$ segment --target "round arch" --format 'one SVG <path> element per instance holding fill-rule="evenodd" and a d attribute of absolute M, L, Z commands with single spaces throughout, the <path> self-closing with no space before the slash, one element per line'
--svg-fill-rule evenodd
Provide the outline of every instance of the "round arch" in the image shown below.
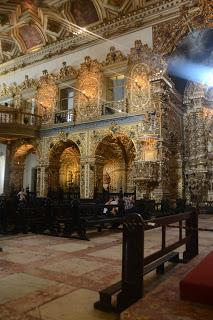
<path fill-rule="evenodd" d="M 136 153 L 136 149 L 133 142 L 126 134 L 119 134 L 113 135 L 108 135 L 103 138 L 98 144 L 95 151 L 96 163 L 96 167 L 95 182 L 97 190 L 100 192 L 104 189 L 107 189 L 112 192 L 120 192 L 121 187 L 124 192 L 133 192 L 134 188 L 132 175 L 133 165 Z"/>
<path fill-rule="evenodd" d="M 79 191 L 80 187 L 80 151 L 76 143 L 70 140 L 65 141 L 61 141 L 57 143 L 51 148 L 49 156 L 49 166 L 48 185 L 51 190 L 56 190 L 60 188 L 64 191 L 70 191 L 75 192 Z"/>
<path fill-rule="evenodd" d="M 37 147 L 33 143 L 29 142 L 24 142 L 26 143 L 19 144 L 14 150 L 12 154 L 11 164 L 10 185 L 11 191 L 17 191 L 23 188 L 27 188 L 32 192 L 36 192 L 37 175 L 38 157 L 39 159 Z"/>

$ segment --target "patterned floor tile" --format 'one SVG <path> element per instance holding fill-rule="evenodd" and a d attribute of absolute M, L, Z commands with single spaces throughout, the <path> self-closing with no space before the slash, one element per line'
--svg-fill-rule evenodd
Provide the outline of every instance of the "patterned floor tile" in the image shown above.
<path fill-rule="evenodd" d="M 107 314 L 103 312 L 94 309 L 93 307 L 94 301 L 97 301 L 98 297 L 97 293 L 93 291 L 84 289 L 79 289 L 67 295 L 44 305 L 38 309 L 38 308 L 30 312 L 29 314 L 43 320 L 87 320 L 118 320 L 120 316 L 113 314 Z"/>
<path fill-rule="evenodd" d="M 61 273 L 71 274 L 75 276 L 79 276 L 88 272 L 94 271 L 105 266 L 104 264 L 99 262 L 87 261 L 88 260 L 73 257 L 67 260 L 60 261 L 52 264 L 46 264 L 48 265 L 41 267 L 44 269 Z"/>
<path fill-rule="evenodd" d="M 100 250 L 96 250 L 98 251 L 88 254 L 89 255 L 93 255 L 91 256 L 106 258 L 118 260 L 121 260 L 122 254 L 122 245 L 117 245 L 119 246 L 114 246 L 106 249 Z"/>
<path fill-rule="evenodd" d="M 56 284 L 56 282 L 36 277 L 21 273 L 17 273 L 4 277 L 5 278 L 0 278 L 0 304 L 3 304 L 9 301 L 17 299 L 31 293 L 49 286 Z"/>
<path fill-rule="evenodd" d="M 100 233 L 96 232 L 89 232 L 90 241 L 85 241 L 40 235 L 20 235 L 5 237 L 0 237 L 1 245 L 4 251 L 0 253 L 0 320 L 7 320 L 79 320 L 94 320 L 98 319 L 113 320 L 120 318 L 116 315 L 103 313 L 93 309 L 93 304 L 98 298 L 98 291 L 121 279 L 121 251 L 122 232 L 115 230 L 105 230 Z M 199 246 L 200 254 L 189 263 L 175 265 L 167 264 L 165 275 L 156 275 L 154 271 L 145 277 L 145 297 L 129 308 L 121 316 L 121 320 L 213 320 L 213 307 L 204 306 L 180 300 L 179 295 L 179 282 L 213 247 L 213 231 L 199 231 Z M 145 237 L 145 254 L 148 255 L 161 247 L 160 228 L 153 230 L 147 231 Z M 203 229 L 213 229 L 213 216 L 200 215 L 199 226 Z M 167 244 L 178 237 L 178 229 L 168 227 Z M 183 252 L 184 246 L 178 251 Z"/>

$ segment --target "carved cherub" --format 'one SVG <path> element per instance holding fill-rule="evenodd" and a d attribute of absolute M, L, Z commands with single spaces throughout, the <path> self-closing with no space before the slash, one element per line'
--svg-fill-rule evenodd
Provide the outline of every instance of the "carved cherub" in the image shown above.
<path fill-rule="evenodd" d="M 65 62 L 62 63 L 62 68 L 60 70 L 59 77 L 60 79 L 70 76 L 76 75 L 76 72 L 72 66 L 67 66 L 67 63 Z"/>
<path fill-rule="evenodd" d="M 125 60 L 125 57 L 120 50 L 116 50 L 116 49 L 113 45 L 111 48 L 110 46 L 110 51 L 107 55 L 106 60 L 106 65 L 108 65 L 118 62 Z"/>
<path fill-rule="evenodd" d="M 96 59 L 94 60 L 91 59 L 90 56 L 86 56 L 85 58 L 85 62 L 81 64 L 80 73 L 82 72 L 86 73 L 84 72 L 93 72 L 97 73 L 101 71 L 102 69 L 102 64 L 97 61 Z"/>
<path fill-rule="evenodd" d="M 64 60 L 64 62 L 62 62 L 62 68 L 60 70 L 60 78 L 62 78 L 66 76 L 66 72 L 67 64 Z"/>
<path fill-rule="evenodd" d="M 25 75 L 25 80 L 23 82 L 23 88 L 26 88 L 24 89 L 32 87 L 35 83 L 35 80 L 33 79 L 29 79 L 29 76 L 27 75 Z"/>

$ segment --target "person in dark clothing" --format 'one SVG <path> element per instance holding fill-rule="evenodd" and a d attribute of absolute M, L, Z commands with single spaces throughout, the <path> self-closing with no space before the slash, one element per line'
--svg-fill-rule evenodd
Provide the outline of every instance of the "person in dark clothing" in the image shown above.
<path fill-rule="evenodd" d="M 6 198 L 3 196 L 1 196 L 0 199 L 0 233 L 7 233 L 7 223 L 6 206 Z"/>
<path fill-rule="evenodd" d="M 86 231 L 85 227 L 82 222 L 80 216 L 80 204 L 78 200 L 76 199 L 74 199 L 72 203 L 71 211 L 72 221 L 71 229 L 71 233 L 76 232 L 78 232 L 77 233 L 81 239 L 83 239 L 88 240 L 86 236 Z"/>
<path fill-rule="evenodd" d="M 122 217 L 123 216 L 125 215 L 125 202 L 122 196 L 120 196 L 118 202 L 118 211 L 117 215 Z"/>

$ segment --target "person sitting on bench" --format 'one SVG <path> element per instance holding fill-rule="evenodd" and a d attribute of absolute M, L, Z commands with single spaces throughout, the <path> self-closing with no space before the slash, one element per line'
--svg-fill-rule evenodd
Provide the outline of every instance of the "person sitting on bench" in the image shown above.
<path fill-rule="evenodd" d="M 105 203 L 106 207 L 104 207 L 103 212 L 106 215 L 113 215 L 113 216 L 117 215 L 118 211 L 118 202 L 119 198 L 117 196 L 115 200 L 114 197 L 112 197 Z"/>

